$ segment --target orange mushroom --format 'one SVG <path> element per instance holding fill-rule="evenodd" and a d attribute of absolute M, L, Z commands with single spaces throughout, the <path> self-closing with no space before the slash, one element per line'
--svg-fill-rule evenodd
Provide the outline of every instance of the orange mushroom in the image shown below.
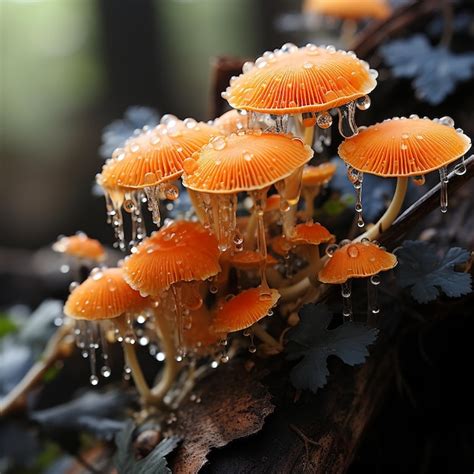
<path fill-rule="evenodd" d="M 351 289 L 350 278 L 365 278 L 372 277 L 371 283 L 377 287 L 380 281 L 377 276 L 380 272 L 389 270 L 395 267 L 397 263 L 397 259 L 395 255 L 384 250 L 374 243 L 366 240 L 361 242 L 350 242 L 343 245 L 335 250 L 328 247 L 328 254 L 330 257 L 320 271 L 318 277 L 321 282 L 331 284 L 341 284 L 344 305 L 343 310 L 343 316 L 347 319 L 352 320 Z M 378 308 L 374 297 L 369 303 L 372 313 L 378 313 Z"/>
<path fill-rule="evenodd" d="M 433 120 L 413 115 L 409 118 L 393 118 L 366 128 L 360 132 L 358 136 L 345 140 L 339 147 L 339 155 L 348 165 L 348 174 L 357 190 L 356 211 L 361 214 L 361 193 L 363 173 L 369 173 L 384 177 L 397 177 L 397 186 L 391 204 L 378 223 L 359 238 L 375 239 L 389 227 L 400 211 L 406 192 L 409 177 L 413 177 L 417 184 L 424 184 L 424 174 L 439 169 L 441 184 L 441 211 L 447 212 L 447 165 L 463 156 L 471 146 L 471 140 L 459 129 L 455 130 L 453 120 L 448 117 Z"/>
<path fill-rule="evenodd" d="M 259 287 L 246 290 L 234 297 L 225 301 L 220 305 L 215 313 L 212 324 L 213 330 L 216 334 L 225 335 L 229 333 L 251 328 L 250 332 L 254 334 L 264 342 L 275 348 L 281 349 L 280 344 L 271 337 L 257 322 L 269 314 L 271 310 L 277 303 L 280 296 L 277 290 Z"/>
<path fill-rule="evenodd" d="M 85 233 L 80 232 L 72 236 L 62 236 L 52 245 L 52 249 L 57 252 L 61 253 L 81 259 L 91 261 L 100 262 L 105 259 L 105 249 L 98 240 L 89 238 Z"/>
<path fill-rule="evenodd" d="M 136 386 L 145 402 L 152 402 L 154 398 L 146 382 L 136 357 L 132 324 L 129 315 L 138 313 L 148 308 L 150 303 L 124 281 L 122 269 L 118 268 L 93 269 L 89 278 L 71 292 L 64 306 L 64 313 L 68 316 L 78 320 L 86 320 L 90 322 L 95 322 L 113 319 L 124 343 L 123 348 L 127 365 L 131 370 Z M 91 370 L 90 380 L 92 385 L 97 385 L 99 380 L 96 373 L 96 358 L 95 351 L 98 344 L 96 340 L 101 329 L 94 325 L 84 326 L 79 325 L 76 331 L 79 346 L 87 349 Z M 100 371 L 105 376 L 110 375 L 110 368 L 106 364 Z M 104 356 L 106 347 L 102 347 L 104 363 L 108 361 L 108 356 Z"/>
<path fill-rule="evenodd" d="M 323 163 L 316 166 L 307 166 L 303 169 L 302 182 L 302 194 L 304 198 L 306 207 L 305 212 L 306 218 L 311 219 L 314 213 L 314 201 L 319 194 L 321 187 L 328 183 L 335 173 L 337 168 L 337 167 L 334 163 L 326 162 L 328 163 Z"/>
<path fill-rule="evenodd" d="M 285 217 L 290 207 L 298 203 L 300 188 L 300 174 L 302 167 L 313 155 L 313 151 L 300 140 L 286 135 L 263 133 L 259 130 L 243 132 L 226 137 L 217 137 L 201 150 L 198 160 L 192 168 L 188 170 L 185 162 L 185 174 L 182 183 L 192 192 L 199 193 L 200 204 L 206 213 L 209 224 L 217 236 L 222 251 L 229 249 L 236 234 L 235 214 L 236 210 L 237 193 L 244 191 L 250 193 L 255 203 L 254 211 L 257 215 L 257 244 L 259 253 L 266 253 L 263 213 L 268 188 L 274 183 L 279 189 L 281 200 L 281 208 L 284 212 L 284 232 L 291 233 L 293 222 Z"/>
<path fill-rule="evenodd" d="M 148 206 L 152 213 L 155 224 L 160 225 L 160 212 L 159 205 L 161 199 L 176 200 L 179 195 L 178 188 L 170 183 L 181 176 L 183 161 L 207 143 L 212 136 L 220 133 L 217 129 L 206 124 L 197 122 L 192 119 L 186 119 L 182 121 L 171 115 L 164 115 L 159 126 L 152 129 L 147 129 L 140 134 L 129 139 L 123 148 L 115 150 L 112 159 L 107 161 L 97 178 L 97 182 L 105 190 L 108 215 L 112 218 L 120 246 L 125 249 L 123 233 L 123 225 L 121 215 L 121 207 L 131 213 L 134 233 L 132 241 L 144 237 L 143 222 L 141 214 L 141 202 L 145 193 L 148 200 Z"/>
<path fill-rule="evenodd" d="M 240 112 L 240 111 L 234 109 L 224 113 L 224 114 L 214 120 L 213 126 L 219 130 L 222 134 L 227 135 L 238 132 L 247 128 L 247 115 L 245 111 Z"/>
<path fill-rule="evenodd" d="M 299 48 L 289 43 L 274 52 L 267 52 L 253 63 L 245 63 L 241 75 L 232 79 L 228 88 L 222 95 L 234 108 L 247 111 L 250 115 L 249 127 L 255 114 L 273 114 L 282 117 L 303 114 L 301 121 L 311 132 L 306 134 L 305 141 L 308 145 L 312 141 L 312 128 L 316 122 L 320 128 L 327 129 L 332 125 L 332 118 L 328 110 L 338 107 L 339 115 L 339 128 L 342 135 L 348 137 L 357 133 L 354 116 L 356 106 L 364 111 L 369 107 L 370 101 L 367 95 L 375 88 L 377 72 L 370 69 L 367 63 L 358 59 L 355 54 L 336 50 L 333 46 L 319 47 L 312 44 Z M 284 120 L 280 117 L 277 128 L 285 128 L 282 124 Z"/>
<path fill-rule="evenodd" d="M 357 20 L 370 19 L 384 20 L 390 16 L 392 12 L 389 2 L 386 0 L 360 0 L 356 1 L 352 0 L 305 0 L 303 7 L 304 13 L 315 13 L 343 19 Z"/>

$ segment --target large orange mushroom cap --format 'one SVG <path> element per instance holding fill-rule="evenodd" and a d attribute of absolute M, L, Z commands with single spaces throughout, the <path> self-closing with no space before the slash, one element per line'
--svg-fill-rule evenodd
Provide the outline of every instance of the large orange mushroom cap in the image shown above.
<path fill-rule="evenodd" d="M 388 18 L 392 12 L 391 6 L 387 0 L 305 0 L 303 7 L 303 11 L 309 13 L 316 13 L 331 16 L 338 18 L 345 19 L 360 20 L 366 18 L 372 18 L 380 20 Z"/>
<path fill-rule="evenodd" d="M 268 53 L 257 59 L 254 66 L 245 66 L 244 73 L 233 79 L 223 96 L 233 108 L 263 113 L 280 114 L 292 114 L 323 111 L 346 104 L 366 95 L 376 87 L 376 73 L 370 71 L 367 63 L 360 60 L 352 53 L 337 50 L 332 47 L 318 47 L 312 44 L 301 48 L 290 45 L 272 53 Z"/>
<path fill-rule="evenodd" d="M 294 233 L 290 240 L 291 244 L 302 245 L 308 244 L 311 245 L 318 245 L 322 243 L 332 242 L 336 237 L 328 231 L 325 227 L 318 223 L 307 222 L 307 223 L 299 224 L 295 226 Z"/>
<path fill-rule="evenodd" d="M 179 282 L 205 280 L 215 275 L 220 271 L 219 260 L 220 253 L 218 247 L 216 237 L 212 234 L 198 222 L 176 221 L 154 233 L 138 245 L 136 252 L 126 258 L 123 266 L 124 276 L 130 286 L 145 295 L 157 296 L 172 285 Z"/>
<path fill-rule="evenodd" d="M 287 135 L 266 133 L 259 131 L 248 131 L 226 137 L 216 137 L 206 146 L 200 152 L 196 167 L 191 174 L 185 174 L 183 184 L 190 189 L 201 192 L 222 194 L 263 189 L 289 176 L 297 169 L 302 166 L 312 158 L 314 151 L 297 138 L 293 138 Z"/>
<path fill-rule="evenodd" d="M 322 185 L 328 182 L 332 178 L 336 171 L 337 167 L 334 163 L 326 162 L 328 163 L 323 163 L 316 166 L 306 166 L 303 171 L 302 180 L 302 185 L 305 187 L 309 187 Z"/>
<path fill-rule="evenodd" d="M 62 236 L 52 245 L 52 249 L 57 252 L 66 254 L 78 258 L 100 262 L 105 259 L 105 250 L 101 243 L 98 240 L 89 238 L 85 233 L 79 233 L 72 236 Z"/>
<path fill-rule="evenodd" d="M 217 128 L 219 131 L 225 135 L 229 135 L 233 133 L 236 133 L 241 130 L 247 128 L 247 117 L 244 116 L 238 111 L 234 109 L 225 113 L 216 119 L 214 121 L 213 126 Z"/>
<path fill-rule="evenodd" d="M 109 268 L 105 269 L 96 269 L 92 271 L 90 276 L 80 285 L 72 291 L 67 300 L 64 307 L 64 314 L 75 319 L 94 320 L 101 320 L 115 318 L 120 316 L 125 313 L 130 312 L 140 311 L 147 307 L 148 301 L 129 286 L 124 279 L 122 269 L 118 268 Z"/>
<path fill-rule="evenodd" d="M 268 290 L 263 290 L 259 287 L 243 291 L 243 292 L 227 301 L 217 310 L 213 323 L 213 328 L 216 333 L 221 334 L 225 334 L 245 329 L 251 326 L 267 315 L 273 306 L 275 306 L 280 296 L 277 290 L 272 289 Z"/>
<path fill-rule="evenodd" d="M 449 164 L 465 154 L 471 146 L 471 140 L 459 130 L 455 130 L 450 119 L 432 120 L 428 118 L 411 118 L 389 119 L 360 131 L 358 135 L 342 142 L 338 149 L 339 155 L 345 162 L 357 170 L 385 177 L 398 177 L 422 175 L 440 168 Z"/>
<path fill-rule="evenodd" d="M 179 178 L 183 170 L 182 165 L 184 160 L 198 150 L 209 141 L 210 137 L 220 133 L 217 129 L 206 124 L 189 119 L 182 121 L 172 118 L 166 125 L 162 123 L 156 127 L 128 140 L 123 148 L 115 151 L 112 159 L 107 162 L 98 178 L 99 184 L 108 189 L 120 188 L 131 189 L 139 189 L 149 186 L 155 186 L 163 182 Z"/>
<path fill-rule="evenodd" d="M 363 278 L 372 276 L 395 267 L 397 263 L 397 259 L 395 255 L 384 250 L 372 242 L 355 242 L 342 246 L 333 253 L 332 257 L 328 259 L 324 267 L 319 273 L 319 279 L 322 283 L 337 284 L 345 283 L 349 278 Z"/>

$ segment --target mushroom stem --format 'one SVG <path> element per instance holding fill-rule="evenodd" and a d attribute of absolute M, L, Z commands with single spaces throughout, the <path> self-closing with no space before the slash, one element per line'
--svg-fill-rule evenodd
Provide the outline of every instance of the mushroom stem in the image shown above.
<path fill-rule="evenodd" d="M 343 21 L 341 31 L 341 40 L 343 44 L 348 45 L 352 44 L 356 33 L 357 31 L 357 22 L 351 19 L 347 19 Z"/>
<path fill-rule="evenodd" d="M 314 206 L 314 201 L 319 194 L 321 187 L 319 185 L 312 187 L 304 187 L 302 191 L 305 203 L 305 208 L 304 215 L 307 220 L 313 218 L 315 209 Z"/>
<path fill-rule="evenodd" d="M 408 177 L 398 177 L 397 182 L 396 189 L 391 202 L 386 211 L 376 224 L 364 233 L 357 237 L 354 241 L 362 241 L 363 239 L 376 240 L 381 234 L 389 228 L 398 215 L 404 202 L 408 184 Z"/>
<path fill-rule="evenodd" d="M 207 217 L 206 214 L 200 205 L 199 200 L 198 194 L 197 192 L 193 190 L 188 188 L 187 191 L 197 216 L 200 222 L 204 225 L 205 225 L 207 221 Z"/>
<path fill-rule="evenodd" d="M 309 275 L 308 277 L 311 284 L 316 287 L 319 286 L 319 282 L 317 278 L 318 273 L 322 266 L 321 261 L 319 250 L 319 247 L 315 245 L 311 245 L 308 250 L 309 260 Z"/>
<path fill-rule="evenodd" d="M 314 138 L 314 126 L 309 126 L 311 127 L 306 127 L 304 128 L 303 139 L 304 143 L 309 146 L 312 147 Z"/>
<path fill-rule="evenodd" d="M 284 302 L 293 301 L 305 294 L 308 290 L 312 286 L 308 277 L 306 277 L 293 285 L 288 287 L 279 288 L 278 290 L 281 296 L 280 301 Z"/>
<path fill-rule="evenodd" d="M 164 370 L 160 381 L 156 386 L 152 388 L 152 394 L 156 402 L 161 402 L 173 384 L 178 372 L 178 367 L 176 359 L 176 350 L 172 331 L 165 314 L 159 315 L 155 314 L 155 319 L 160 335 L 163 351 L 166 355 Z"/>
<path fill-rule="evenodd" d="M 251 328 L 251 330 L 255 336 L 256 336 L 263 342 L 273 348 L 279 351 L 280 353 L 283 349 L 282 345 L 262 327 L 259 323 L 255 323 Z"/>
<path fill-rule="evenodd" d="M 136 354 L 135 345 L 127 342 L 123 341 L 122 345 L 126 366 L 130 368 L 135 385 L 142 399 L 145 404 L 153 404 L 154 402 L 152 394 L 144 376 Z M 124 314 L 114 320 L 115 323 L 121 334 L 124 335 L 127 333 L 128 327 Z"/>

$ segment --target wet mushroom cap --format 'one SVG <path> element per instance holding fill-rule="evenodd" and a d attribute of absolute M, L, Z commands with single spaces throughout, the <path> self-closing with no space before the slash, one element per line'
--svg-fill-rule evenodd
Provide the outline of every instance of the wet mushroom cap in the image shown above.
<path fill-rule="evenodd" d="M 214 317 L 213 326 L 215 333 L 220 334 L 225 334 L 245 329 L 251 326 L 267 315 L 273 306 L 275 306 L 280 296 L 277 290 L 272 289 L 264 290 L 260 287 L 243 291 L 243 292 L 227 301 L 218 309 Z"/>
<path fill-rule="evenodd" d="M 336 237 L 328 231 L 325 227 L 318 223 L 305 223 L 303 224 L 299 224 L 295 226 L 294 234 L 290 240 L 291 244 L 302 245 L 318 245 L 322 243 L 333 242 Z"/>
<path fill-rule="evenodd" d="M 133 189 L 139 189 L 149 186 L 154 186 L 166 181 L 171 181 L 180 177 L 183 170 L 183 161 L 207 143 L 212 136 L 221 133 L 216 129 L 204 123 L 199 123 L 191 119 L 186 122 L 177 119 L 167 126 L 162 123 L 154 128 L 128 140 L 124 147 L 115 151 L 112 159 L 107 162 L 98 178 L 98 183 L 105 188 L 110 189 L 118 188 Z"/>
<path fill-rule="evenodd" d="M 175 283 L 205 280 L 215 275 L 220 271 L 219 258 L 220 254 L 216 237 L 212 234 L 198 222 L 176 221 L 154 233 L 138 245 L 136 252 L 126 258 L 123 265 L 124 277 L 131 287 L 145 295 L 157 296 Z"/>
<path fill-rule="evenodd" d="M 397 259 L 395 255 L 384 250 L 372 242 L 356 242 L 345 245 L 336 250 L 320 272 L 318 278 L 322 283 L 335 284 L 341 284 L 352 278 L 363 278 L 372 276 L 395 267 L 397 263 Z"/>
<path fill-rule="evenodd" d="M 240 130 L 247 128 L 247 117 L 243 115 L 238 111 L 234 109 L 224 113 L 224 114 L 214 120 L 213 126 L 225 135 L 229 135 L 233 133 L 236 133 Z"/>
<path fill-rule="evenodd" d="M 183 184 L 190 189 L 201 192 L 222 194 L 263 189 L 289 176 L 297 169 L 302 166 L 312 158 L 314 151 L 299 139 L 288 135 L 248 131 L 248 132 L 213 138 L 209 144 L 202 148 L 192 174 L 186 174 L 183 178 Z"/>
<path fill-rule="evenodd" d="M 292 245 L 285 237 L 281 236 L 276 236 L 271 240 L 270 245 L 271 248 L 274 253 L 281 256 L 285 256 L 290 252 Z"/>
<path fill-rule="evenodd" d="M 359 171 L 386 177 L 402 177 L 422 175 L 447 165 L 464 155 L 472 145 L 470 139 L 459 130 L 455 130 L 451 122 L 444 124 L 439 120 L 432 120 L 428 118 L 402 118 L 396 119 L 389 119 L 361 130 L 357 136 L 345 140 L 339 147 L 338 152 L 340 157 L 349 165 Z"/>
<path fill-rule="evenodd" d="M 249 250 L 244 250 L 234 253 L 229 259 L 230 263 L 237 269 L 248 270 L 260 268 L 260 266 L 264 263 L 264 259 L 262 255 L 258 252 Z M 276 264 L 279 262 L 270 255 L 267 255 L 265 260 L 267 265 L 271 266 Z"/>
<path fill-rule="evenodd" d="M 124 279 L 122 269 L 118 268 L 96 269 L 92 271 L 90 276 L 80 285 L 72 291 L 67 300 L 64 307 L 64 314 L 75 319 L 94 320 L 101 320 L 114 318 L 118 317 L 127 312 L 133 312 L 142 310 L 147 307 L 148 303 L 147 299 L 142 297 L 139 293 L 131 288 Z"/>
<path fill-rule="evenodd" d="M 344 19 L 360 20 L 366 18 L 372 18 L 382 20 L 387 18 L 393 13 L 388 0 L 305 0 L 303 7 L 303 11 L 307 13 L 316 13 Z"/>
<path fill-rule="evenodd" d="M 323 111 L 346 104 L 366 95 L 376 87 L 375 75 L 371 74 L 368 64 L 360 60 L 352 53 L 337 50 L 332 47 L 318 47 L 312 44 L 301 48 L 291 45 L 267 54 L 257 59 L 254 66 L 245 66 L 242 74 L 232 80 L 223 97 L 227 99 L 231 106 L 238 109 L 263 113 L 280 114 L 291 114 Z"/>
<path fill-rule="evenodd" d="M 83 259 L 92 260 L 98 262 L 105 260 L 105 249 L 98 240 L 89 238 L 86 234 L 80 233 L 72 236 L 64 236 L 60 238 L 52 245 L 52 249 L 57 252 L 66 254 L 75 257 Z"/>
<path fill-rule="evenodd" d="M 326 183 L 332 178 L 336 171 L 337 167 L 334 163 L 327 162 L 316 166 L 306 166 L 303 171 L 302 182 L 303 187 L 310 187 L 315 186 L 322 185 Z"/>

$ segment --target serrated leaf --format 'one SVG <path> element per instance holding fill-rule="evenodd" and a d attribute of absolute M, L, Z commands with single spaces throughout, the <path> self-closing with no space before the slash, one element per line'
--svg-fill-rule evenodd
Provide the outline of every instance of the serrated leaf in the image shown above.
<path fill-rule="evenodd" d="M 375 341 L 378 333 L 376 329 L 370 328 L 364 324 L 355 322 L 347 322 L 331 330 L 327 329 L 332 319 L 332 315 L 325 304 L 304 306 L 300 313 L 300 323 L 288 333 L 289 341 L 287 348 L 288 360 L 302 360 L 291 370 L 290 379 L 296 389 L 308 389 L 314 392 L 326 385 L 329 372 L 327 365 L 327 358 L 331 355 L 337 356 L 345 363 L 352 366 L 363 363 L 369 354 L 367 347 Z"/>
<path fill-rule="evenodd" d="M 132 443 L 132 438 L 135 427 L 131 421 L 128 421 L 122 431 L 117 434 L 115 440 L 117 447 L 117 451 L 114 457 L 114 463 L 119 474 L 167 474 L 172 472 L 168 467 L 165 456 L 172 452 L 177 446 L 180 440 L 177 436 L 163 439 L 144 459 L 136 460 L 133 452 Z"/>
<path fill-rule="evenodd" d="M 380 51 L 386 63 L 390 66 L 395 77 L 412 78 L 417 97 L 432 105 L 438 105 L 450 94 L 454 91 L 458 83 L 472 78 L 474 74 L 474 53 L 455 54 L 443 46 L 432 46 L 425 35 L 418 34 L 409 38 L 394 40 L 380 47 Z"/>
<path fill-rule="evenodd" d="M 132 106 L 127 109 L 122 120 L 116 120 L 104 128 L 102 135 L 102 144 L 99 150 L 99 154 L 105 159 L 110 158 L 115 149 L 124 145 L 125 141 L 132 135 L 136 129 L 140 129 L 146 126 L 155 127 L 159 121 L 159 115 L 157 111 L 150 107 Z"/>
<path fill-rule="evenodd" d="M 124 424 L 122 421 L 117 421 L 114 417 L 120 414 L 128 401 L 130 399 L 122 393 L 113 392 L 103 393 L 93 391 L 89 391 L 69 402 L 47 409 L 39 411 L 35 411 L 30 414 L 30 418 L 43 426 L 45 430 L 58 432 L 69 431 L 86 431 L 104 439 L 110 439 L 119 431 L 123 428 Z"/>
<path fill-rule="evenodd" d="M 471 274 L 455 271 L 454 266 L 466 262 L 469 258 L 469 252 L 457 247 L 449 249 L 443 258 L 437 256 L 435 245 L 425 242 L 408 240 L 403 243 L 402 247 L 396 250 L 398 261 L 395 273 L 399 286 L 403 288 L 410 288 L 412 296 L 420 303 L 426 303 L 434 300 L 440 295 L 440 290 L 449 297 L 457 297 L 468 294 L 472 291 Z"/>

